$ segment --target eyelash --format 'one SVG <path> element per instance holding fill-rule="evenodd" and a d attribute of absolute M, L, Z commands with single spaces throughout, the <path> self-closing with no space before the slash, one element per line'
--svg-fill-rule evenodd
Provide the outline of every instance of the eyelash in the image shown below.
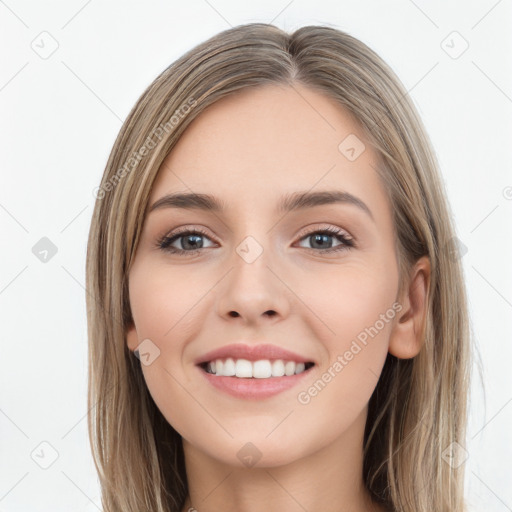
<path fill-rule="evenodd" d="M 210 238 L 206 232 L 199 228 L 195 228 L 193 229 L 185 229 L 181 231 L 165 235 L 158 239 L 156 243 L 157 248 L 173 254 L 183 254 L 192 255 L 200 252 L 203 248 L 188 251 L 170 246 L 175 241 L 187 235 L 202 235 L 208 238 Z M 315 234 L 324 234 L 334 236 L 343 244 L 333 248 L 322 250 L 323 249 L 304 248 L 308 250 L 323 253 L 330 253 L 348 250 L 355 247 L 355 244 L 353 239 L 346 236 L 341 229 L 330 227 L 311 231 L 301 236 L 299 240 L 302 240 Z"/>

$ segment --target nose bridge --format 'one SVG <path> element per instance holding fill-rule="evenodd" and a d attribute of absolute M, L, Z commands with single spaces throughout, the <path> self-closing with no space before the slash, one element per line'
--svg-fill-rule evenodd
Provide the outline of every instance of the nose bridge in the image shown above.
<path fill-rule="evenodd" d="M 288 308 L 284 291 L 284 285 L 277 277 L 273 268 L 274 259 L 269 238 L 262 229 L 257 236 L 248 235 L 237 245 L 229 262 L 230 270 L 222 287 L 218 305 L 218 313 L 222 316 L 240 316 L 249 321 L 255 321 L 264 315 L 272 314 L 282 316 L 287 314 Z"/>

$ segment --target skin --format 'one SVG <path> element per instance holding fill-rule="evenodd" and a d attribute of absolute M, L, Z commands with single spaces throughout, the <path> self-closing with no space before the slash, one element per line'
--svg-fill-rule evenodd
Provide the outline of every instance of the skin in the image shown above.
<path fill-rule="evenodd" d="M 400 358 L 414 357 L 422 347 L 421 331 L 425 317 L 430 268 L 428 258 L 420 259 L 410 273 L 408 290 L 398 298 L 398 268 L 394 245 L 394 228 L 390 203 L 375 170 L 378 160 L 356 119 L 330 98 L 296 83 L 293 87 L 272 85 L 246 90 L 215 103 L 195 119 L 163 163 L 151 193 L 150 205 L 170 192 L 211 193 L 226 203 L 226 211 L 219 213 L 172 208 L 157 209 L 146 216 L 136 257 L 129 274 L 129 294 L 134 323 L 127 332 L 127 345 L 132 351 L 148 337 L 161 353 L 149 366 L 142 365 L 147 386 L 158 408 L 183 438 L 189 491 L 183 512 L 194 506 L 199 512 L 228 511 L 361 511 L 384 510 L 371 501 L 362 481 L 362 449 L 367 406 L 388 352 Z M 235 398 L 212 388 L 194 364 L 195 358 L 213 349 L 238 341 L 275 344 L 303 355 L 318 363 L 300 385 L 261 402 Z M 308 404 L 299 403 L 297 395 L 318 380 L 366 327 L 371 326 L 398 301 L 402 308 Z M 375 219 L 351 204 L 322 205 L 278 215 L 275 210 L 280 197 L 294 191 L 344 190 L 362 199 Z M 209 234 L 200 238 L 204 246 L 197 254 L 171 254 L 157 247 L 158 239 L 182 227 L 200 227 Z M 337 227 L 358 245 L 326 255 L 310 235 L 326 227 Z M 351 162 L 337 147 L 349 134 L 355 134 L 367 147 L 357 159 Z M 264 251 L 250 264 L 235 251 L 246 236 L 252 236 Z M 254 467 L 246 467 L 236 455 L 250 441 L 262 455 Z M 188 251 L 187 236 L 173 242 L 173 247 Z M 343 244 L 331 234 L 326 248 Z"/>

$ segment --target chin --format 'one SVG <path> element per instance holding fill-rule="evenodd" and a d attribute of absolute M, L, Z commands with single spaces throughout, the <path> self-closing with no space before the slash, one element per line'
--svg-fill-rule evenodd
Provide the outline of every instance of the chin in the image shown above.
<path fill-rule="evenodd" d="M 235 436 L 234 439 L 212 440 L 208 445 L 204 445 L 204 436 L 200 443 L 189 442 L 196 450 L 202 452 L 216 461 L 233 467 L 249 469 L 253 468 L 258 469 L 285 466 L 294 462 L 307 455 L 307 447 L 303 441 L 298 444 L 289 440 L 285 441 L 283 436 L 272 439 L 272 435 L 268 438 L 260 431 L 258 433 Z"/>

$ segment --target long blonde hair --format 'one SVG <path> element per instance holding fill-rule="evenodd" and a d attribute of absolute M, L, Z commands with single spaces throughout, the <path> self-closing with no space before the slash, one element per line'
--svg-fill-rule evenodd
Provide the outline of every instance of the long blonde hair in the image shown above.
<path fill-rule="evenodd" d="M 424 254 L 430 258 L 431 272 L 423 346 L 417 357 L 401 361 L 389 354 L 369 405 L 365 434 L 363 480 L 372 497 L 390 510 L 409 512 L 463 512 L 464 466 L 447 463 L 446 450 L 465 446 L 470 363 L 470 330 L 463 274 L 457 251 L 453 221 L 432 147 L 414 106 L 397 76 L 374 51 L 357 39 L 337 29 L 320 26 L 305 26 L 290 34 L 270 24 L 252 23 L 229 29 L 196 46 L 164 70 L 143 93 L 125 121 L 116 140 L 99 187 L 88 240 L 86 271 L 89 350 L 88 427 L 94 461 L 98 470 L 105 512 L 179 512 L 188 493 L 181 437 L 163 417 L 148 392 L 138 359 L 128 350 L 125 335 L 132 320 L 128 292 L 128 274 L 136 252 L 151 189 L 160 166 L 188 125 L 209 105 L 237 91 L 266 84 L 303 84 L 332 98 L 356 116 L 380 158 L 378 172 L 391 201 L 396 231 L 396 249 L 400 272 L 400 293 L 412 264 Z"/>

